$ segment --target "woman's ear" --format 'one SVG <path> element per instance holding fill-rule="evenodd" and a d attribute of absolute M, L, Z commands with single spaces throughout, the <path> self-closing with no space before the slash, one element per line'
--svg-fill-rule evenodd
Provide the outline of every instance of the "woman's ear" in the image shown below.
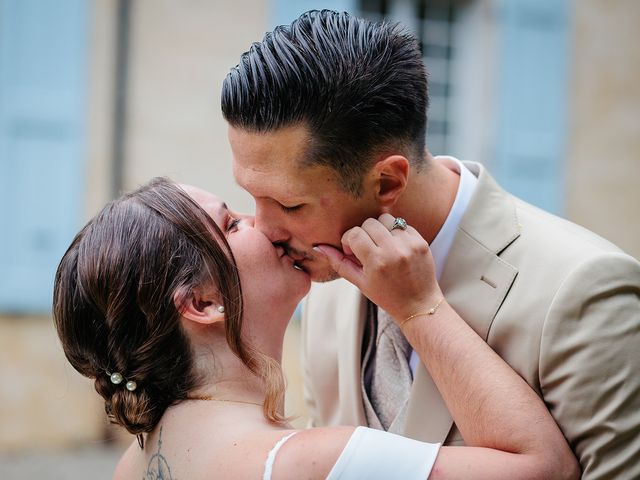
<path fill-rule="evenodd" d="M 211 294 L 199 289 L 194 289 L 190 295 L 186 295 L 178 291 L 174 296 L 174 303 L 177 309 L 184 318 L 202 324 L 211 324 L 224 321 L 224 308 L 221 303 L 216 301 L 215 295 Z"/>
<path fill-rule="evenodd" d="M 377 162 L 373 168 L 373 172 L 376 185 L 376 192 L 377 200 L 383 212 L 387 212 L 393 209 L 399 198 L 405 190 L 408 180 L 410 169 L 410 164 L 406 157 L 399 155 L 391 155 Z"/>

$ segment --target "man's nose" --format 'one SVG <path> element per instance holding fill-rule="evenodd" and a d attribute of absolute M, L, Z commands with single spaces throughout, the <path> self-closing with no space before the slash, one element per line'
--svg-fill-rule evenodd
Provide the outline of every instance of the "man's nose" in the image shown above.
<path fill-rule="evenodd" d="M 287 231 L 281 226 L 275 220 L 273 215 L 268 215 L 264 209 L 256 208 L 256 214 L 254 218 L 254 227 L 258 229 L 273 243 L 285 243 L 289 238 Z"/>

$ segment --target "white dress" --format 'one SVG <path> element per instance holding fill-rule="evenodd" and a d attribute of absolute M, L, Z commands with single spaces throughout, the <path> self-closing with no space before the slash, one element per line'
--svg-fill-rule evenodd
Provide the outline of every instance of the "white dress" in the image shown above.
<path fill-rule="evenodd" d="M 357 427 L 354 431 L 337 461 L 328 475 L 327 480 L 387 480 L 391 478 L 397 478 L 405 480 L 426 480 L 430 473 L 441 445 L 422 442 L 379 430 L 363 427 Z M 271 480 L 273 466 L 278 451 L 287 440 L 294 436 L 298 432 L 293 432 L 280 440 L 269 453 L 264 469 L 263 480 Z"/>

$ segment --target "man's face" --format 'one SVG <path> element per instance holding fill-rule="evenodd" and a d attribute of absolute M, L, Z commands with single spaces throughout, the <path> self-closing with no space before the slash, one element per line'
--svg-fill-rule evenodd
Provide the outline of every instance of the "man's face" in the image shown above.
<path fill-rule="evenodd" d="M 332 270 L 324 257 L 315 253 L 311 248 L 318 244 L 328 244 L 341 249 L 341 236 L 347 229 L 360 224 L 368 217 L 378 215 L 379 211 L 372 189 L 363 188 L 363 194 L 358 198 L 341 189 L 335 172 L 330 168 L 322 166 L 304 167 L 302 162 L 309 144 L 309 136 L 305 127 L 296 126 L 283 128 L 267 133 L 253 133 L 229 126 L 229 139 L 234 159 L 232 166 L 237 183 L 254 197 L 256 206 L 255 224 L 271 241 L 286 246 L 288 252 L 311 276 L 314 281 L 327 281 L 337 278 L 337 274 Z"/>

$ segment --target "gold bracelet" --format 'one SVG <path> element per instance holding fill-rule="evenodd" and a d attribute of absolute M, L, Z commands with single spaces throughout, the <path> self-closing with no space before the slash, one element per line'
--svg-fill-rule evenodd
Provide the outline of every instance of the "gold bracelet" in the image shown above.
<path fill-rule="evenodd" d="M 435 314 L 441 304 L 444 300 L 444 296 L 430 309 L 426 312 L 422 312 L 414 314 L 408 317 L 399 324 L 400 328 L 401 328 L 409 321 L 419 316 L 429 316 Z"/>

